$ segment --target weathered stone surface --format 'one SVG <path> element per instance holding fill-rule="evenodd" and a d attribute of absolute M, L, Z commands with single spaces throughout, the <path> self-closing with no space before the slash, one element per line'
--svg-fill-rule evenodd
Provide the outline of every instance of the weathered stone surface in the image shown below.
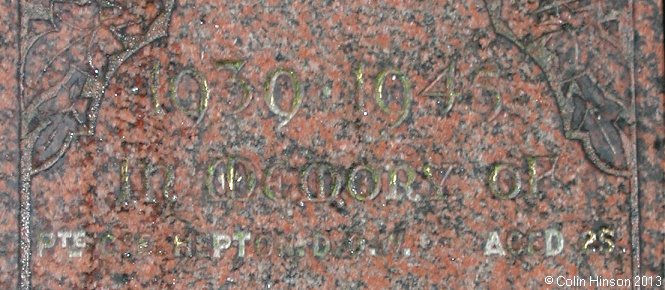
<path fill-rule="evenodd" d="M 18 53 L 16 48 L 17 38 L 17 14 L 12 2 L 0 2 L 0 18 L 3 22 L 0 28 L 0 157 L 0 287 L 5 288 L 15 287 L 18 282 L 18 222 L 17 218 L 18 202 L 18 121 L 19 113 L 17 103 L 18 82 L 16 72 L 16 66 L 18 58 Z"/>
<path fill-rule="evenodd" d="M 663 234 L 665 229 L 663 86 L 664 63 L 662 1 L 422 1 L 371 3 L 344 1 L 209 1 L 205 0 L 119 1 L 26 1 L 0 3 L 4 23 L 0 32 L 0 132 L 1 256 L 0 279 L 5 287 L 38 288 L 358 288 L 546 288 L 548 275 L 557 283 L 593 283 L 590 277 L 641 282 L 649 289 L 665 282 Z"/>

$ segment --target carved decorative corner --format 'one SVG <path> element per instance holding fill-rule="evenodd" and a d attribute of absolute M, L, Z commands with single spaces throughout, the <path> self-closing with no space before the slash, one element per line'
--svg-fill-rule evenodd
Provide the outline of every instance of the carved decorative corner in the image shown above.
<path fill-rule="evenodd" d="M 532 34 L 519 35 L 511 28 L 510 23 L 502 17 L 509 7 L 504 6 L 502 1 L 486 0 L 485 4 L 490 17 L 491 25 L 496 35 L 504 38 L 513 44 L 542 70 L 547 83 L 553 94 L 561 117 L 564 136 L 570 140 L 576 140 L 580 142 L 587 158 L 599 169 L 608 174 L 625 177 L 630 176 L 631 161 L 634 153 L 630 144 L 630 127 L 635 121 L 633 104 L 628 96 L 622 97 L 615 87 L 612 79 L 605 79 L 597 61 L 606 61 L 608 66 L 629 70 L 627 63 L 628 53 L 614 42 L 621 38 L 620 31 L 614 28 L 619 20 L 616 11 L 606 7 L 602 7 L 603 3 L 586 4 L 578 1 L 563 1 L 567 3 L 554 3 L 550 1 L 541 1 L 539 7 L 528 15 L 537 23 Z M 571 15 L 590 13 L 596 13 L 582 21 L 571 23 L 557 17 L 564 11 Z M 597 43 L 608 43 L 603 48 L 587 44 L 593 37 Z"/>

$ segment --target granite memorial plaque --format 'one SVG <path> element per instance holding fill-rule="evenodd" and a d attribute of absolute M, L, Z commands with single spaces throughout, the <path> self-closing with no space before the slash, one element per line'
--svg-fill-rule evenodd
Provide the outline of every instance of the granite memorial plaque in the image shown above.
<path fill-rule="evenodd" d="M 658 0 L 378 1 L 51 0 L 8 0 L 0 3 L 0 127 L 0 283 L 3 289 L 262 289 L 420 289 L 661 288 L 665 282 L 664 99 L 663 2 Z"/>

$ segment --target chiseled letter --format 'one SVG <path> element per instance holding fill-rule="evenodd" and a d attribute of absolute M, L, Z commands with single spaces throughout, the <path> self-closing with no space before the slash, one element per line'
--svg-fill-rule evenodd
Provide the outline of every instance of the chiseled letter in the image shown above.
<path fill-rule="evenodd" d="M 241 232 L 236 232 L 233 237 L 234 241 L 238 241 L 238 257 L 244 257 L 245 255 L 245 249 L 246 247 L 245 242 L 251 238 L 251 234 L 247 232 L 239 231 Z"/>
<path fill-rule="evenodd" d="M 225 250 L 229 248 L 232 242 L 231 238 L 227 235 L 216 233 L 215 233 L 211 236 L 213 236 L 213 257 L 217 258 L 221 257 L 221 250 Z"/>
<path fill-rule="evenodd" d="M 506 254 L 504 250 L 500 241 L 499 236 L 497 231 L 494 231 L 490 232 L 488 240 L 485 246 L 485 255 L 489 256 L 492 255 L 498 255 L 505 256 Z"/>
<path fill-rule="evenodd" d="M 546 253 L 545 251 L 546 256 L 554 256 L 559 254 L 563 251 L 564 245 L 564 241 L 562 233 L 558 230 L 554 229 L 546 229 L 545 231 Z"/>

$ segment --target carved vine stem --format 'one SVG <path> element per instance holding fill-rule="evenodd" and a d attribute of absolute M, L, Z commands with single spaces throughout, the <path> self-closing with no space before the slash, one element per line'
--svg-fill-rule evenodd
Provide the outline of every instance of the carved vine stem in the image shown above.
<path fill-rule="evenodd" d="M 630 61 L 631 85 L 631 101 L 628 105 L 609 94 L 604 95 L 607 101 L 617 104 L 620 109 L 620 115 L 630 126 L 631 138 L 621 130 L 617 130 L 626 161 L 624 166 L 618 167 L 601 160 L 592 143 L 589 132 L 582 131 L 573 126 L 573 117 L 575 106 L 571 101 L 570 96 L 566 94 L 562 88 L 566 82 L 576 81 L 584 83 L 593 82 L 598 83 L 589 75 L 577 76 L 575 80 L 566 80 L 561 77 L 561 72 L 556 70 L 552 64 L 557 55 L 548 49 L 536 40 L 528 42 L 519 39 L 506 22 L 501 18 L 502 2 L 498 0 L 484 0 L 488 12 L 491 25 L 496 35 L 508 40 L 543 71 L 548 86 L 554 94 L 561 116 L 564 134 L 567 139 L 580 141 L 587 158 L 599 169 L 607 174 L 630 178 L 630 219 L 632 266 L 632 276 L 639 276 L 641 272 L 640 261 L 640 219 L 639 190 L 637 173 L 636 146 L 637 131 L 636 120 L 633 44 L 629 45 L 628 57 Z M 617 154 L 602 126 L 598 126 L 613 153 Z M 536 13 L 555 8 L 553 3 L 537 10 Z M 634 42 L 634 30 L 631 30 L 628 41 Z M 633 3 L 629 0 L 628 7 L 632 7 Z M 582 89 L 580 93 L 588 93 Z M 568 3 L 574 1 L 564 1 Z"/>
<path fill-rule="evenodd" d="M 541 69 L 546 77 L 546 81 L 548 86 L 554 95 L 561 117 L 564 135 L 567 139 L 580 141 L 585 154 L 588 158 L 597 168 L 606 173 L 617 176 L 628 177 L 631 175 L 630 166 L 623 168 L 618 168 L 601 159 L 593 146 L 589 132 L 585 132 L 580 130 L 573 125 L 573 116 L 575 109 L 574 105 L 571 100 L 562 89 L 562 84 L 570 80 L 561 79 L 562 72 L 557 71 L 552 65 L 558 56 L 555 53 L 549 50 L 536 40 L 527 43 L 519 39 L 510 28 L 508 24 L 501 18 L 501 12 L 502 6 L 501 1 L 491 0 L 485 0 L 485 4 L 489 13 L 491 25 L 496 35 L 501 37 L 509 41 L 514 45 L 535 64 Z M 625 105 L 609 95 L 605 96 L 608 100 L 616 103 L 621 109 L 621 113 L 624 118 L 630 122 L 634 122 L 634 116 L 630 116 L 630 110 Z M 630 160 L 633 153 L 629 145 L 630 142 L 628 137 L 620 130 L 617 131 L 622 142 L 622 147 L 626 153 L 626 159 Z"/>
<path fill-rule="evenodd" d="M 66 83 L 72 79 L 75 72 L 74 68 L 55 86 L 35 96 L 29 103 L 25 105 L 22 86 L 25 76 L 23 68 L 30 48 L 41 35 L 21 46 L 21 63 L 19 71 L 20 85 L 19 99 L 21 108 L 20 165 L 20 188 L 19 197 L 20 201 L 19 218 L 19 289 L 31 289 L 31 270 L 32 229 L 31 221 L 32 205 L 32 177 L 48 169 L 64 156 L 71 146 L 72 142 L 79 136 L 94 136 L 99 112 L 107 87 L 121 65 L 134 55 L 139 50 L 155 41 L 168 35 L 168 27 L 170 22 L 175 0 L 164 0 L 161 14 L 149 25 L 148 29 L 143 35 L 123 37 L 119 39 L 123 47 L 121 51 L 114 53 L 108 58 L 108 62 L 103 71 L 96 75 L 87 75 L 80 96 L 88 101 L 85 122 L 81 131 L 67 133 L 57 153 L 49 157 L 42 163 L 36 166 L 33 163 L 34 146 L 41 133 L 50 125 L 51 121 L 43 121 L 32 130 L 30 126 L 31 122 L 35 121 L 38 114 L 38 109 L 40 105 L 54 98 Z M 19 12 L 23 15 L 21 22 L 21 35 L 27 35 L 29 17 L 49 20 L 53 23 L 53 9 L 39 9 L 29 3 L 21 3 Z"/>

